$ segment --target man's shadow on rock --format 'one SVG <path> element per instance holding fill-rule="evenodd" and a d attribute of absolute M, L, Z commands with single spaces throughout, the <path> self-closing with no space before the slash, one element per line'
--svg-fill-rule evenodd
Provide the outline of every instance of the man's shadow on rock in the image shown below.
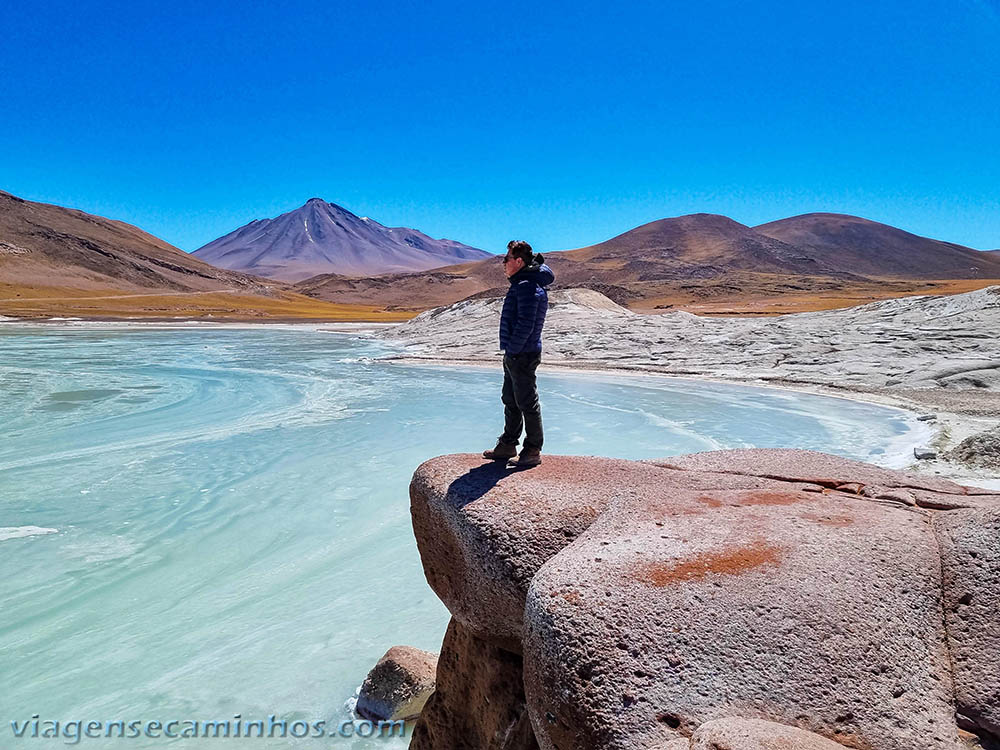
<path fill-rule="evenodd" d="M 481 465 L 471 469 L 456 479 L 449 485 L 446 496 L 449 503 L 453 507 L 460 509 L 479 499 L 503 479 L 524 469 L 509 465 L 502 461 L 487 461 Z"/>

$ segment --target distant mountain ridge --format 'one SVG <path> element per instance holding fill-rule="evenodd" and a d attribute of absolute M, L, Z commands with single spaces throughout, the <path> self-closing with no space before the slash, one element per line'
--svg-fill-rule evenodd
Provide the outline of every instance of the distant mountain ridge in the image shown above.
<path fill-rule="evenodd" d="M 219 316 L 261 309 L 320 318 L 331 313 L 325 302 L 369 306 L 397 316 L 474 297 L 493 297 L 504 292 L 508 283 L 494 255 L 445 240 L 433 240 L 415 230 L 385 227 L 315 198 L 283 224 L 261 219 L 237 231 L 250 238 L 308 236 L 377 240 L 379 247 L 361 243 L 363 259 L 412 252 L 431 269 L 364 276 L 333 273 L 310 275 L 293 288 L 313 301 L 293 294 L 289 284 L 215 267 L 131 225 L 63 207 L 27 201 L 0 190 L 0 301 L 54 299 L 45 309 L 60 310 L 58 300 L 110 294 L 158 298 L 159 302 L 136 300 L 147 315 L 157 310 L 211 308 Z M 543 253 L 556 274 L 556 287 L 588 287 L 633 310 L 653 311 L 681 308 L 709 314 L 775 313 L 843 306 L 904 294 L 967 291 L 1000 280 L 1000 251 L 981 251 L 912 234 L 880 223 L 842 214 L 805 214 L 751 228 L 720 215 L 694 214 L 650 222 L 598 244 L 572 250 Z M 450 261 L 425 251 L 428 242 L 452 254 Z M 470 249 L 476 259 L 457 262 Z M 240 299 L 216 298 L 219 293 L 236 294 Z M 81 302 L 76 308 L 94 310 L 96 306 Z M 116 310 L 132 304 L 113 302 Z"/>
<path fill-rule="evenodd" d="M 18 286 L 86 289 L 102 289 L 141 292 L 147 290 L 188 293 L 223 289 L 254 293 L 268 293 L 265 280 L 215 267 L 129 224 L 54 205 L 28 201 L 0 190 L 0 282 Z"/>
<path fill-rule="evenodd" d="M 946 279 L 1000 278 L 1000 263 L 991 256 L 957 244 L 922 237 L 888 225 L 850 215 L 827 213 L 811 213 L 750 227 L 723 216 L 711 214 L 691 214 L 647 223 L 597 245 L 551 254 L 605 268 L 610 274 L 608 282 L 663 280 L 671 278 L 705 278 L 740 271 L 766 274 L 803 275 L 845 279 L 879 278 Z"/>
<path fill-rule="evenodd" d="M 794 245 L 766 235 L 722 215 L 699 213 L 658 220 L 645 224 L 598 244 L 556 254 L 571 260 L 604 267 L 611 271 L 615 281 L 624 281 L 634 274 L 639 281 L 691 278 L 706 278 L 737 270 L 764 273 L 818 275 L 856 277 L 852 272 L 818 258 Z"/>
<path fill-rule="evenodd" d="M 1000 253 L 986 253 L 951 243 L 925 238 L 876 222 L 840 214 L 805 214 L 751 228 L 722 215 L 700 213 L 649 222 L 598 244 L 576 249 L 543 253 L 548 264 L 555 270 L 557 287 L 585 287 L 599 291 L 619 304 L 647 308 L 663 308 L 690 301 L 836 293 L 842 289 L 871 300 L 888 290 L 913 288 L 912 281 L 927 281 L 919 287 L 930 290 L 934 279 L 1000 279 Z M 325 300 L 356 303 L 363 300 L 386 305 L 407 305 L 414 309 L 449 304 L 468 297 L 495 293 L 506 285 L 501 271 L 491 259 L 436 269 L 431 273 L 405 273 L 375 278 L 350 278 L 334 274 L 315 277 L 296 285 L 299 292 Z"/>
<path fill-rule="evenodd" d="M 829 213 L 809 213 L 760 225 L 754 228 L 757 232 L 795 246 L 818 261 L 865 276 L 927 279 L 1000 278 L 1000 261 L 977 250 L 953 243 L 922 237 L 888 225 L 854 216 Z"/>
<path fill-rule="evenodd" d="M 375 305 L 348 306 L 329 303 L 295 293 L 288 284 L 215 267 L 132 225 L 64 207 L 29 201 L 0 190 L 0 320 L 11 318 L 38 319 L 61 317 L 110 319 L 175 320 L 179 319 L 317 321 L 340 320 L 377 320 L 389 322 L 407 317 L 405 313 L 388 312 Z"/>
<path fill-rule="evenodd" d="M 297 282 L 316 275 L 330 273 L 349 276 L 372 276 L 387 273 L 414 272 L 491 257 L 490 253 L 452 240 L 432 238 L 418 230 L 402 227 L 387 227 L 367 217 L 358 217 L 343 207 L 312 197 L 302 206 L 272 219 L 258 219 L 205 245 L 192 253 L 195 257 L 219 267 L 286 281 Z"/>

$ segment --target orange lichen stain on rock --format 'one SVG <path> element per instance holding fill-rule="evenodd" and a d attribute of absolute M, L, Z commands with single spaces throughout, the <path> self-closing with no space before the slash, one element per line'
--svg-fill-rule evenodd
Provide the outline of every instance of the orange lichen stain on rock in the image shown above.
<path fill-rule="evenodd" d="M 738 575 L 754 569 L 770 565 L 779 565 L 781 558 L 781 548 L 761 541 L 752 544 L 718 551 L 704 552 L 694 557 L 677 561 L 659 561 L 641 564 L 636 572 L 636 579 L 650 584 L 656 587 L 663 587 L 676 583 L 703 579 L 710 575 Z"/>
<path fill-rule="evenodd" d="M 732 507 L 762 505 L 788 505 L 811 500 L 808 496 L 796 492 L 766 491 L 745 491 L 736 493 L 730 493 L 727 497 L 725 502 L 718 497 L 706 494 L 699 495 L 695 498 L 697 502 L 712 508 L 718 508 L 727 505 Z"/>
<path fill-rule="evenodd" d="M 741 495 L 739 499 L 739 505 L 789 505 L 812 499 L 795 493 L 789 492 L 753 492 L 745 495 Z"/>
<path fill-rule="evenodd" d="M 838 527 L 844 527 L 853 525 L 855 521 L 852 517 L 841 515 L 827 515 L 816 513 L 803 513 L 800 517 L 820 524 Z"/>
<path fill-rule="evenodd" d="M 581 597 L 578 591 L 574 590 L 569 590 L 571 591 L 562 592 L 561 597 L 568 603 L 572 605 L 576 605 L 580 603 Z"/>

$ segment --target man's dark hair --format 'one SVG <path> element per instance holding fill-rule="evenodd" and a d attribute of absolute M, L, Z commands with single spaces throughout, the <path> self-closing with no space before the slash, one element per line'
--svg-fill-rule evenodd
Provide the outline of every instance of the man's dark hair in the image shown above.
<path fill-rule="evenodd" d="M 508 243 L 507 248 L 508 253 L 511 257 L 520 258 L 524 261 L 525 266 L 531 265 L 534 255 L 532 247 L 527 242 L 520 240 L 513 240 Z"/>

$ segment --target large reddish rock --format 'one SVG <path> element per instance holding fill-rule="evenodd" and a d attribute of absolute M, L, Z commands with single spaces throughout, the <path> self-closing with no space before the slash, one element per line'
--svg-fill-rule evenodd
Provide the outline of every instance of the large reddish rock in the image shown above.
<path fill-rule="evenodd" d="M 518 654 L 521 649 L 523 614 L 528 585 L 539 568 L 588 528 L 610 501 L 623 497 L 656 498 L 665 491 L 728 488 L 763 489 L 796 486 L 763 478 L 667 469 L 647 463 L 615 459 L 569 456 L 547 456 L 544 465 L 525 471 L 484 459 L 479 454 L 455 454 L 434 458 L 419 465 L 410 484 L 412 522 L 427 581 L 455 618 L 481 638 Z M 807 488 L 819 492 L 823 488 L 813 484 Z"/>
<path fill-rule="evenodd" d="M 960 724 L 969 729 L 983 729 L 1000 738 L 1000 507 L 936 514 L 934 521 L 939 534 L 944 582 L 946 622 L 955 679 L 955 698 Z"/>
<path fill-rule="evenodd" d="M 412 521 L 427 580 L 457 621 L 484 640 L 519 654 L 524 601 L 528 585 L 538 568 L 590 525 L 604 505 L 602 498 L 584 498 L 564 492 L 582 466 L 573 462 L 547 462 L 544 470 L 516 474 L 501 463 L 483 460 L 482 455 L 464 454 L 438 457 L 420 465 L 413 476 L 410 487 Z"/>
<path fill-rule="evenodd" d="M 414 528 L 428 580 L 454 616 L 438 670 L 438 689 L 448 674 L 452 695 L 468 694 L 468 701 L 432 698 L 417 727 L 421 737 L 455 737 L 449 726 L 478 727 L 476 715 L 522 717 L 524 701 L 539 747 L 549 749 L 680 747 L 715 720 L 770 721 L 846 747 L 885 750 L 959 749 L 954 683 L 964 724 L 981 733 L 994 733 L 995 673 L 951 666 L 958 647 L 988 666 L 1000 645 L 995 628 L 998 597 L 984 598 L 957 641 L 944 611 L 970 606 L 953 581 L 991 588 L 1000 565 L 980 520 L 1000 508 L 1000 496 L 941 480 L 921 478 L 815 452 L 754 450 L 716 452 L 644 462 L 550 455 L 540 467 L 519 472 L 467 454 L 438 457 L 419 466 L 410 487 Z M 466 664 L 474 653 L 505 665 L 505 683 L 523 665 L 523 697 L 506 687 L 491 698 Z M 955 518 L 953 564 L 939 518 Z M 970 570 L 968 559 L 985 559 L 983 570 Z M 496 737 L 495 721 L 488 718 L 485 737 Z M 451 747 L 447 738 L 420 747 Z"/>
<path fill-rule="evenodd" d="M 526 690 L 539 738 L 542 748 L 631 748 L 691 734 L 704 722 L 728 716 L 762 718 L 803 728 L 851 746 L 896 750 L 955 748 L 958 739 L 952 702 L 950 663 L 941 612 L 940 559 L 928 515 L 907 507 L 890 507 L 858 496 L 798 491 L 718 490 L 709 492 L 672 492 L 650 502 L 622 501 L 607 509 L 583 535 L 540 569 L 528 593 L 524 645 Z"/>

